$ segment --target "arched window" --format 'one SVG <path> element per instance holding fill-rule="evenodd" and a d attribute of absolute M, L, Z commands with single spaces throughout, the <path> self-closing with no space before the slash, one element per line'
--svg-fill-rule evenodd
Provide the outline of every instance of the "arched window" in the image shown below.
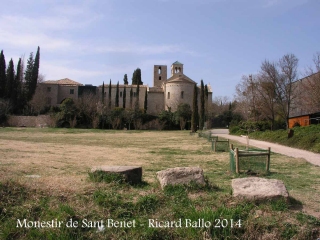
<path fill-rule="evenodd" d="M 161 72 L 161 66 L 159 66 L 158 73 L 160 76 Z"/>
<path fill-rule="evenodd" d="M 161 80 L 161 76 L 159 76 L 159 80 Z"/>
<path fill-rule="evenodd" d="M 181 97 L 183 100 L 184 96 L 184 91 L 181 91 Z"/>
<path fill-rule="evenodd" d="M 167 99 L 170 99 L 170 92 L 168 92 Z"/>

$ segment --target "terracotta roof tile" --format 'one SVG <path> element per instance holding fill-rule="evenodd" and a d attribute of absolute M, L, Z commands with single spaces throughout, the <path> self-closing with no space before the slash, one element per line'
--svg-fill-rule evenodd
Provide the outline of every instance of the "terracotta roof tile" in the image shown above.
<path fill-rule="evenodd" d="M 63 79 L 57 80 L 51 80 L 45 81 L 42 83 L 47 84 L 51 84 L 66 85 L 80 85 L 78 86 L 84 85 L 80 83 L 70 79 L 66 78 Z"/>

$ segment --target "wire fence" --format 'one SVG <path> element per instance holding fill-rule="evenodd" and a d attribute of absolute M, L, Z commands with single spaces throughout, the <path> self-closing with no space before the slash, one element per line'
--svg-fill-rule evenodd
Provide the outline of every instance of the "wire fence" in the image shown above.
<path fill-rule="evenodd" d="M 255 174 L 264 174 L 269 172 L 270 160 L 270 148 L 266 149 L 268 150 L 257 149 L 239 150 L 238 148 L 232 149 L 234 148 L 230 148 L 230 171 L 233 172 L 239 173 L 244 172 Z"/>

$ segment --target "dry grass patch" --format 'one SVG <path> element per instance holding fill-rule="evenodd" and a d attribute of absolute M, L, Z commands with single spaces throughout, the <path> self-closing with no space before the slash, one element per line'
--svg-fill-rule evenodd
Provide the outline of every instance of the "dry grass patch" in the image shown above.
<path fill-rule="evenodd" d="M 140 222 L 152 217 L 168 220 L 181 217 L 210 218 L 222 216 L 232 218 L 243 218 L 247 225 L 238 231 L 210 229 L 206 229 L 213 239 L 223 236 L 231 236 L 230 240 L 251 235 L 261 237 L 263 233 L 282 238 L 297 236 L 296 230 L 300 230 L 300 225 L 316 226 L 317 222 L 302 215 L 300 217 L 302 223 L 296 221 L 296 209 L 289 210 L 279 202 L 257 206 L 251 203 L 237 201 L 231 197 L 231 179 L 237 176 L 229 172 L 229 152 L 215 153 L 211 151 L 211 144 L 205 139 L 192 136 L 186 131 L 117 131 L 58 129 L 19 129 L 7 128 L 0 130 L 0 183 L 10 186 L 17 185 L 31 194 L 22 202 L 27 208 L 22 209 L 14 205 L 9 205 L 5 208 L 11 208 L 13 218 L 8 217 L 6 224 L 9 235 L 17 230 L 9 228 L 19 215 L 55 217 L 64 219 L 69 217 L 98 219 L 110 217 L 118 219 L 126 219 L 137 218 Z M 309 213 L 316 213 L 320 211 L 320 175 L 319 168 L 307 163 L 303 160 L 272 154 L 271 159 L 271 174 L 267 177 L 283 180 L 288 189 L 290 196 L 302 204 L 304 209 L 308 209 Z M 171 189 L 163 193 L 155 176 L 157 171 L 177 166 L 198 166 L 203 169 L 214 189 L 183 188 Z M 98 165 L 142 165 L 144 185 L 138 186 L 121 185 L 112 183 L 94 182 L 89 180 L 88 173 L 91 168 Z M 131 232 L 118 230 L 105 232 L 102 239 L 124 239 L 128 232 L 131 239 L 156 239 L 160 237 L 168 239 L 194 239 L 202 235 L 203 229 L 170 229 L 160 230 L 141 227 Z M 68 229 L 58 233 L 68 239 L 77 239 L 80 235 L 90 239 L 102 238 L 93 231 L 72 233 L 75 238 L 70 238 Z M 30 233 L 26 230 L 20 235 L 15 235 L 16 239 L 27 239 L 38 234 L 42 239 L 48 235 L 36 232 Z M 289 223 L 293 225 L 284 236 L 282 232 L 286 227 L 280 220 L 290 215 Z M 263 213 L 256 217 L 257 210 Z M 29 175 L 40 175 L 39 179 Z M 20 189 L 16 191 L 18 197 Z"/>

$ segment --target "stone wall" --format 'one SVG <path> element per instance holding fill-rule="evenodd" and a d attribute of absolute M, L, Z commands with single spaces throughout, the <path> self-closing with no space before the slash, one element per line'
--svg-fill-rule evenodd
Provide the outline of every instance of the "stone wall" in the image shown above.
<path fill-rule="evenodd" d="M 165 97 L 165 110 L 168 110 L 168 107 L 171 107 L 171 111 L 174 112 L 176 111 L 179 104 L 183 104 L 184 103 L 189 104 L 192 109 L 193 98 L 194 84 L 190 83 L 178 83 L 172 82 L 174 83 L 168 83 L 166 84 Z"/>
<path fill-rule="evenodd" d="M 53 127 L 54 125 L 54 121 L 51 116 L 47 115 L 41 115 L 37 116 L 10 116 L 8 120 L 8 125 L 12 127 Z"/>
<path fill-rule="evenodd" d="M 148 114 L 157 115 L 163 110 L 164 110 L 164 93 L 159 91 L 149 91 L 148 96 L 148 105 L 147 112 Z"/>

